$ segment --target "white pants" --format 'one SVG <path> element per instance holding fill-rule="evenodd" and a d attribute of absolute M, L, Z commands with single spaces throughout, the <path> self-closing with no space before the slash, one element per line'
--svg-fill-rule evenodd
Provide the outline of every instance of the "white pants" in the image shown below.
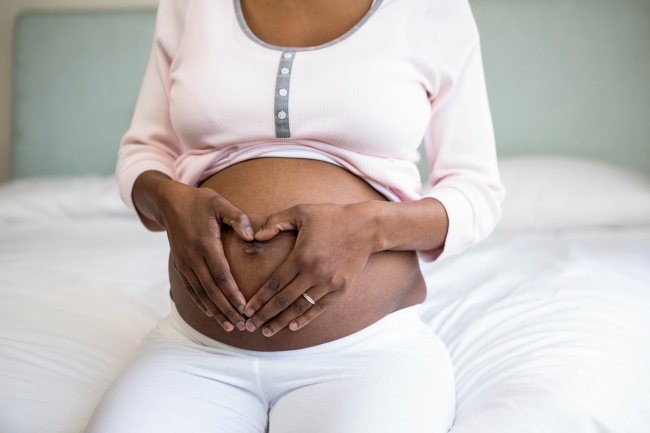
<path fill-rule="evenodd" d="M 455 404 L 453 369 L 445 347 L 429 327 L 420 320 L 415 306 L 395 312 L 359 332 L 332 342 L 300 350 L 269 352 L 248 351 L 228 346 L 201 334 L 184 322 L 172 305 L 172 311 L 144 340 L 136 357 L 110 388 L 98 406 L 87 429 L 87 433 L 165 433 L 169 432 L 216 433 L 397 433 L 446 433 L 453 422 Z"/>

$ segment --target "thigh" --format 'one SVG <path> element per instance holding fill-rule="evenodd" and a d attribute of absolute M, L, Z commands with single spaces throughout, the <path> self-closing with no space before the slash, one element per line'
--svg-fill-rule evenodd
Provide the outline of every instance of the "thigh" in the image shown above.
<path fill-rule="evenodd" d="M 195 433 L 207 432 L 214 433 L 263 433 L 267 425 L 267 407 L 255 393 L 254 360 L 245 361 L 180 338 L 173 338 L 157 329 L 145 339 L 135 358 L 111 386 L 96 409 L 87 428 L 86 433 L 131 433 L 154 432 L 158 433 L 187 431 Z"/>
<path fill-rule="evenodd" d="M 295 433 L 308 431 L 312 433 L 339 433 L 354 432 L 393 433 L 398 431 L 402 433 L 440 433 L 447 432 L 453 421 L 455 407 L 453 370 L 445 347 L 433 332 L 426 332 L 422 336 L 393 349 L 373 350 L 352 354 L 341 354 L 338 358 L 312 362 L 315 368 L 311 379 L 305 376 L 304 383 L 283 395 L 272 407 L 270 414 L 270 433 Z M 304 369 L 297 367 L 294 371 Z"/>

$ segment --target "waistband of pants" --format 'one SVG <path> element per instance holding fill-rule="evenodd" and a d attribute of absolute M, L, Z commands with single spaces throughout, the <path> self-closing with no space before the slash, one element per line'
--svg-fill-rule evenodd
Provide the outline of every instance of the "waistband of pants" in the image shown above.
<path fill-rule="evenodd" d="M 279 358 L 311 356 L 335 353 L 345 350 L 370 349 L 374 347 L 383 347 L 387 344 L 403 342 L 409 338 L 424 333 L 429 333 L 438 338 L 424 321 L 420 319 L 419 313 L 420 306 L 416 305 L 393 312 L 367 327 L 357 332 L 333 341 L 301 349 L 278 351 L 255 351 L 237 348 L 213 339 L 199 332 L 184 321 L 176 309 L 175 304 L 171 301 L 171 318 L 178 331 L 189 339 L 204 346 L 226 351 L 243 356 L 251 356 L 259 358 Z"/>

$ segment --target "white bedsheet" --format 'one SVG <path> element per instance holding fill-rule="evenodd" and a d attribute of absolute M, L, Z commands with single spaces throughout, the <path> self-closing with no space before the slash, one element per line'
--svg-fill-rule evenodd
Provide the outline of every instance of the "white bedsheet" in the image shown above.
<path fill-rule="evenodd" d="M 559 232 L 498 233 L 459 257 L 423 265 L 430 292 L 421 313 L 447 344 L 456 369 L 457 411 L 453 433 L 639 433 L 650 432 L 650 225 L 612 229 L 567 230 Z M 168 250 L 165 234 L 148 232 L 119 204 L 112 179 L 71 179 L 67 180 L 18 182 L 0 189 L 0 433 L 82 432 L 89 415 L 110 382 L 131 356 L 140 339 L 169 308 L 166 262 Z"/>
<path fill-rule="evenodd" d="M 496 235 L 460 257 L 424 267 L 430 293 L 421 313 L 447 344 L 456 369 L 457 411 L 453 433 L 558 432 L 602 433 L 606 432 L 637 433 L 650 432 L 650 227 L 621 230 L 594 230 L 563 233 Z"/>

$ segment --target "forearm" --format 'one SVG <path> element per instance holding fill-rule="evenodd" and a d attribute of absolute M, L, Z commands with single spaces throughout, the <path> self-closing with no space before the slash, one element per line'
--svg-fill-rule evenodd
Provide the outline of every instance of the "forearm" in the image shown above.
<path fill-rule="evenodd" d="M 160 210 L 161 193 L 164 188 L 168 188 L 174 184 L 178 184 L 178 182 L 172 180 L 169 176 L 157 171 L 146 171 L 137 177 L 132 190 L 132 196 L 133 202 L 138 212 L 144 217 L 150 220 L 153 224 L 149 225 L 149 228 L 155 231 L 164 231 L 165 227 L 163 225 Z"/>
<path fill-rule="evenodd" d="M 368 233 L 374 246 L 373 250 L 377 252 L 387 250 L 406 251 L 404 250 L 425 251 L 444 248 L 449 222 L 444 206 L 437 200 L 430 198 L 423 199 L 409 202 L 382 202 L 378 201 L 368 202 L 362 205 L 368 207 L 364 224 L 369 229 Z"/>

